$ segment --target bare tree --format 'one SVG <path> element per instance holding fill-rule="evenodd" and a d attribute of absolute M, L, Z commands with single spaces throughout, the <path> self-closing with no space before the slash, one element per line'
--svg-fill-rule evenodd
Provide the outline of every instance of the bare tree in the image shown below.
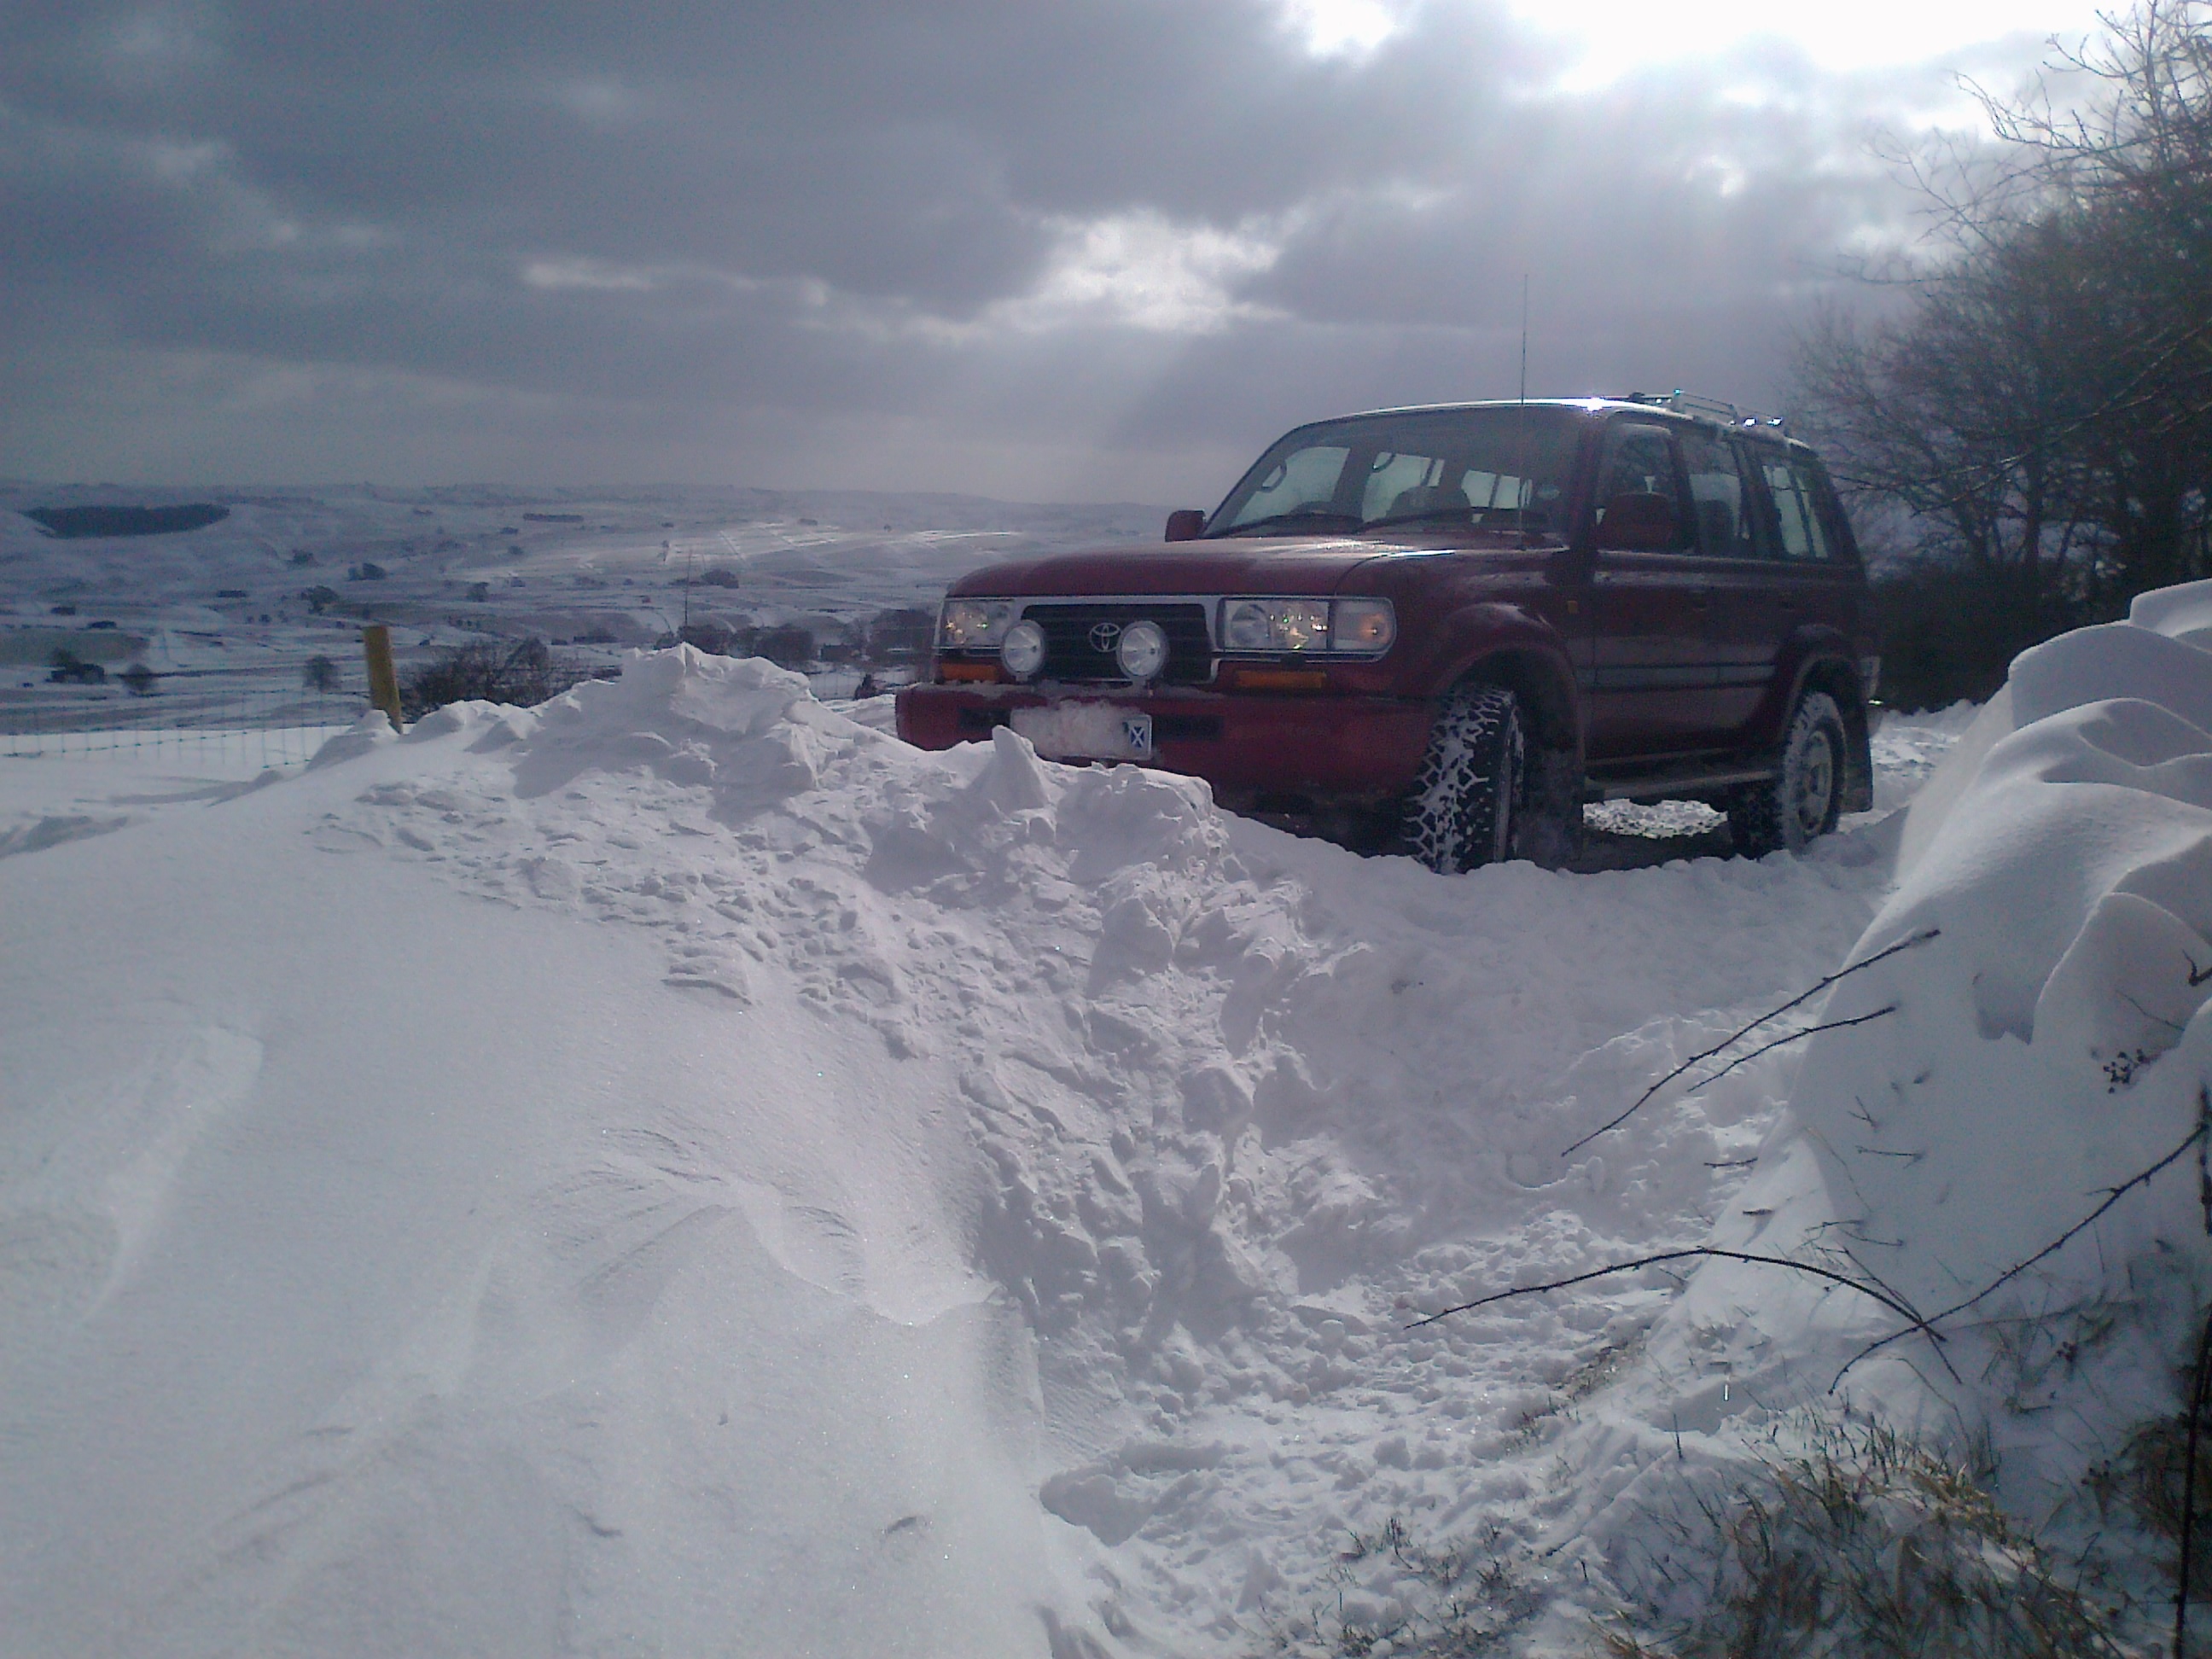
<path fill-rule="evenodd" d="M 1976 155 L 1948 148 L 1907 161 L 1936 222 L 1919 266 L 1881 278 L 1904 285 L 1909 303 L 1894 320 L 1863 327 L 1835 313 L 1821 317 L 1800 341 L 1797 371 L 1808 422 L 1828 444 L 1850 488 L 1909 513 L 1920 532 L 1921 568 L 1895 580 L 1936 610 L 1920 619 L 1956 638 L 1959 605 L 1970 603 L 1998 671 L 2014 649 L 2078 622 L 2114 613 L 2142 589 L 2212 573 L 2212 26 L 2202 5 L 2150 0 L 2126 17 L 2107 19 L 2099 44 L 2055 54 L 2027 95 L 2006 100 L 1976 88 L 1997 147 Z M 2088 94 L 2062 108 L 2050 91 L 2057 78 Z"/>

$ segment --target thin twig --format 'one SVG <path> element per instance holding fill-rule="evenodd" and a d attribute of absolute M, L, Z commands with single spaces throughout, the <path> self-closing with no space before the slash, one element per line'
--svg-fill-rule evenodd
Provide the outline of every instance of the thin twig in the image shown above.
<path fill-rule="evenodd" d="M 1428 1316 L 1403 1328 L 1411 1331 L 1504 1300 L 1568 1288 L 1601 1278 L 1685 1259 L 1715 1258 L 1782 1267 L 1810 1274 L 1861 1292 L 1923 1329 L 1928 1325 L 1903 1298 L 1832 1269 L 1786 1257 L 1747 1253 L 1705 1245 L 1664 1252 L 1601 1267 L 1553 1281 L 1499 1291 Z M 1940 1343 L 1942 1335 L 1929 1329 L 1931 1338 Z"/>
<path fill-rule="evenodd" d="M 1773 1049 L 1820 1033 L 1855 1027 L 1897 1012 L 1899 1005 L 1893 1003 L 1863 1015 L 1839 1020 L 1819 1024 L 1796 1030 L 1772 1040 L 1731 1060 L 1719 1070 L 1701 1080 L 1698 1087 L 1706 1087 L 1734 1070 Z"/>
<path fill-rule="evenodd" d="M 1824 978 L 1809 989 L 1749 1023 L 1717 1044 L 1691 1056 L 1652 1084 L 1626 1110 L 1565 1149 L 1561 1157 L 1568 1156 L 1599 1136 L 1619 1127 L 1667 1085 L 1706 1060 L 1717 1056 L 1757 1029 L 1803 1005 L 1844 977 L 1939 936 L 1941 929 L 1931 927 Z"/>
<path fill-rule="evenodd" d="M 1973 1308 L 1996 1291 L 2061 1249 L 2115 1206 L 2129 1192 L 2147 1183 L 2197 1146 L 2208 1132 L 2201 1121 L 2182 1143 L 2150 1166 L 2106 1193 L 2106 1199 L 2087 1215 L 2027 1259 L 2012 1267 L 1969 1297 L 1902 1330 L 1890 1334 L 1862 1349 L 1846 1363 L 1830 1386 L 1831 1394 L 1853 1366 L 1891 1343 L 1919 1330 L 1925 1331 L 1945 1320 Z"/>
<path fill-rule="evenodd" d="M 1734 1070 L 1773 1049 L 1821 1032 L 1853 1027 L 1897 1012 L 1898 1004 L 1891 1004 L 1867 1014 L 1842 1020 L 1815 1024 L 1789 1032 L 1739 1056 L 1699 1082 L 1698 1087 L 1706 1087 Z M 1650 1099 L 1659 1085 L 1656 1086 L 1618 1117 L 1580 1139 L 1560 1154 L 1565 1158 L 1609 1130 L 1618 1127 Z"/>

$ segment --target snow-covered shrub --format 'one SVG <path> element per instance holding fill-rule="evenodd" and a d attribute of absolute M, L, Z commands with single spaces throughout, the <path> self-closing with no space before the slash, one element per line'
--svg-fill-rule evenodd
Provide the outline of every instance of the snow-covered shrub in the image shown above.
<path fill-rule="evenodd" d="M 409 720 L 453 702 L 473 700 L 532 708 L 561 694 L 586 677 L 580 669 L 553 656 L 544 641 L 532 637 L 516 643 L 489 640 L 474 641 L 450 649 L 406 675 L 401 688 L 403 708 Z"/>
<path fill-rule="evenodd" d="M 2057 1558 L 2009 1519 L 1990 1489 L 1990 1470 L 1946 1457 L 1883 1426 L 1831 1420 L 1814 1422 L 1801 1449 L 1771 1454 L 1727 1500 L 1702 1510 L 1690 1526 L 1703 1532 L 1708 1580 L 1690 1583 L 1684 1566 L 1698 1540 L 1671 1559 L 1674 1599 L 1691 1609 L 1648 1636 L 1608 1632 L 1606 1644 L 1617 1659 L 2055 1659 L 2056 1656 L 2121 1655 L 2118 1613 L 2082 1593 L 2079 1564 Z"/>

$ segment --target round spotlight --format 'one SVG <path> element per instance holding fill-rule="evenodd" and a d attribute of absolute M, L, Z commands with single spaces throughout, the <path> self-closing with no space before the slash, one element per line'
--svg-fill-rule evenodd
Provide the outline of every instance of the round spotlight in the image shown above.
<path fill-rule="evenodd" d="M 1169 651 L 1167 637 L 1158 624 L 1146 619 L 1130 623 L 1121 633 L 1116 650 L 1116 659 L 1124 674 L 1133 681 L 1143 682 L 1156 678 L 1166 665 Z"/>
<path fill-rule="evenodd" d="M 1023 620 L 1012 625 L 1005 635 L 1001 647 L 1001 659 L 1004 667 L 1017 679 L 1026 680 L 1036 675 L 1042 666 L 1046 654 L 1046 641 L 1043 631 L 1036 622 Z"/>

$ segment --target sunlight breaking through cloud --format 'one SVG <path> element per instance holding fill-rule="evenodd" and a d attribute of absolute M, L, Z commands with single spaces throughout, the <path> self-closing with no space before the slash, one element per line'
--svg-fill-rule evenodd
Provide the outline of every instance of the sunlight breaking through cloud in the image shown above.
<path fill-rule="evenodd" d="M 1403 22 L 1401 9 L 1379 0 L 1285 0 L 1283 10 L 1285 21 L 1299 36 L 1307 51 L 1315 57 L 1363 57 L 1373 52 L 1399 31 Z"/>
<path fill-rule="evenodd" d="M 1226 231 L 1209 226 L 1181 226 L 1148 210 L 1083 222 L 1066 218 L 1051 222 L 1060 240 L 1042 279 L 1030 293 L 992 308 L 994 319 L 1027 331 L 1094 320 L 1171 334 L 1212 332 L 1235 319 L 1273 314 L 1263 307 L 1237 299 L 1233 283 L 1270 269 L 1280 254 L 1281 243 L 1249 226 Z"/>

